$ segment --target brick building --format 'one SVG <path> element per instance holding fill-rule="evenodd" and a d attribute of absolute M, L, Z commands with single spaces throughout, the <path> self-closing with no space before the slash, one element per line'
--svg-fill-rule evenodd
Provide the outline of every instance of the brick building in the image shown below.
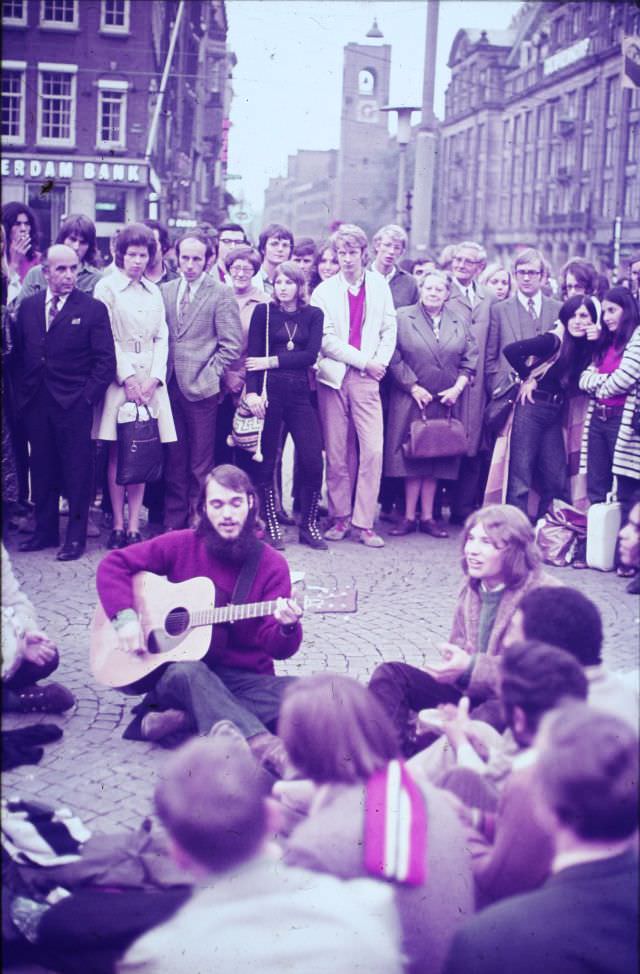
<path fill-rule="evenodd" d="M 37 211 L 45 247 L 50 242 L 64 213 L 83 212 L 95 218 L 103 253 L 110 236 L 124 222 L 156 214 L 172 222 L 181 216 L 216 222 L 224 210 L 223 190 L 229 63 L 226 47 L 227 24 L 224 0 L 81 0 L 2 0 L 2 171 L 3 201 L 25 201 Z M 174 42 L 165 93 L 160 95 L 163 73 Z M 155 129 L 152 124 L 159 97 L 162 103 Z"/>
<path fill-rule="evenodd" d="M 621 217 L 622 256 L 640 243 L 640 90 L 621 89 L 623 35 L 640 34 L 640 9 L 635 2 L 542 2 L 526 3 L 508 31 L 459 30 L 448 58 L 452 76 L 446 95 L 445 118 L 440 128 L 437 240 L 440 247 L 451 240 L 480 239 L 491 252 L 507 258 L 523 244 L 536 243 L 558 267 L 570 255 L 582 255 L 610 267 L 614 220 Z"/>
<path fill-rule="evenodd" d="M 271 178 L 266 190 L 262 220 L 264 225 L 273 222 L 280 223 L 290 228 L 296 237 L 310 236 L 319 240 L 327 236 L 335 206 L 334 200 L 338 150 L 302 150 L 288 157 L 287 176 Z"/>

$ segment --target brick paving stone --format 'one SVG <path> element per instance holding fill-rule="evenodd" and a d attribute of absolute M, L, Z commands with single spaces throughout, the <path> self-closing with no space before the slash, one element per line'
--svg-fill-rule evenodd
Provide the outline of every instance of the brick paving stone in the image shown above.
<path fill-rule="evenodd" d="M 40 622 L 59 646 L 62 664 L 54 677 L 70 687 L 78 702 L 65 716 L 5 714 L 4 725 L 8 728 L 34 723 L 56 723 L 64 730 L 63 740 L 47 747 L 40 766 L 23 766 L 4 774 L 5 795 L 16 794 L 71 807 L 96 831 L 118 831 L 138 828 L 142 819 L 151 812 L 153 787 L 168 752 L 149 743 L 124 741 L 121 736 L 137 699 L 97 686 L 88 669 L 88 633 L 95 602 L 95 569 L 104 552 L 101 539 L 90 540 L 86 557 L 64 565 L 55 561 L 55 552 L 17 553 L 18 534 L 11 534 L 8 545 L 17 574 L 37 608 Z M 438 540 L 419 535 L 396 539 L 387 538 L 386 548 L 373 551 L 349 540 L 331 545 L 329 552 L 316 552 L 297 544 L 295 529 L 286 530 L 287 555 L 292 570 L 306 571 L 308 584 L 354 581 L 359 589 L 358 612 L 353 615 L 306 614 L 304 646 L 293 659 L 276 664 L 279 673 L 299 676 L 325 671 L 347 674 L 366 681 L 380 661 L 397 659 L 419 665 L 448 634 L 460 581 L 460 531 L 453 528 L 449 539 Z M 637 666 L 639 601 L 625 593 L 625 583 L 613 574 L 550 568 L 549 572 L 593 598 L 603 614 L 606 637 L 604 656 L 608 666 L 622 670 Z"/>

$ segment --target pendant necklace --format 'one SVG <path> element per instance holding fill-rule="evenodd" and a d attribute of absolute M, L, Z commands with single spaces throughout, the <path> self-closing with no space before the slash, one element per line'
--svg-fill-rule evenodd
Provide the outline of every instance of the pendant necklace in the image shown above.
<path fill-rule="evenodd" d="M 295 336 L 297 331 L 298 324 L 296 321 L 294 324 L 293 331 L 290 330 L 287 322 L 283 322 L 289 339 L 286 344 L 287 351 L 293 351 L 295 346 L 293 340 Z"/>

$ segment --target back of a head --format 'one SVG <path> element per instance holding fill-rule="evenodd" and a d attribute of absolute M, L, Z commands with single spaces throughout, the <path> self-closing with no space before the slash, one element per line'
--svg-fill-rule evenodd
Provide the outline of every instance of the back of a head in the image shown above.
<path fill-rule="evenodd" d="M 555 707 L 566 698 L 586 700 L 588 691 L 588 683 L 582 667 L 570 653 L 542 642 L 525 641 L 515 643 L 505 648 L 501 661 L 501 685 L 500 694 L 509 724 L 511 725 L 514 708 L 519 707 L 525 714 L 529 733 L 534 734 L 543 715 Z"/>
<path fill-rule="evenodd" d="M 638 735 L 629 725 L 617 717 L 597 711 L 584 704 L 570 704 L 549 715 L 542 723 L 538 737 L 537 776 L 544 799 L 561 823 L 586 842 L 620 841 L 634 836 L 638 822 Z"/>
<path fill-rule="evenodd" d="M 266 814 L 263 789 L 255 760 L 241 745 L 226 738 L 197 738 L 190 741 L 169 758 L 155 793 L 156 808 L 160 819 L 173 839 L 194 860 L 212 872 L 222 872 L 250 859 L 260 847 L 266 830 Z"/>
<path fill-rule="evenodd" d="M 297 770 L 317 783 L 345 782 L 350 783 L 365 781 L 377 770 L 399 755 L 399 741 L 392 722 L 377 699 L 365 686 L 350 678 L 333 674 L 321 674 L 298 680 L 287 690 L 281 710 L 278 731 L 284 742 L 291 760 Z"/>
<path fill-rule="evenodd" d="M 578 589 L 562 586 L 540 586 L 528 592 L 517 605 L 522 613 L 522 627 L 526 639 L 548 644 L 567 651 L 583 666 L 600 664 L 603 638 L 602 618 L 597 606 Z"/>

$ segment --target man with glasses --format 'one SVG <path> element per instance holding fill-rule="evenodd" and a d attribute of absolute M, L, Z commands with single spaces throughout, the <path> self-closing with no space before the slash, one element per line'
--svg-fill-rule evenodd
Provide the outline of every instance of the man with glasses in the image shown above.
<path fill-rule="evenodd" d="M 164 522 L 166 529 L 181 529 L 189 526 L 205 476 L 213 466 L 217 408 L 222 376 L 228 365 L 240 355 L 243 343 L 238 307 L 231 289 L 204 272 L 213 254 L 212 242 L 200 230 L 193 230 L 183 235 L 175 244 L 180 277 L 161 286 L 169 332 L 168 388 L 178 441 L 168 444 L 165 468 L 165 499 Z"/>
<path fill-rule="evenodd" d="M 221 225 L 217 228 L 218 237 L 217 241 L 218 245 L 217 263 L 211 271 L 213 275 L 218 275 L 221 283 L 231 284 L 227 269 L 227 257 L 232 253 L 235 248 L 247 246 L 247 240 L 245 232 L 239 224 L 228 222 Z"/>
<path fill-rule="evenodd" d="M 462 418 L 468 433 L 468 455 L 462 458 L 458 480 L 451 487 L 450 506 L 452 524 L 463 524 L 468 516 L 481 505 L 489 466 L 489 460 L 483 436 L 483 417 L 487 399 L 485 383 L 485 358 L 491 309 L 496 296 L 487 288 L 477 283 L 477 277 L 485 269 L 487 257 L 486 251 L 478 242 L 464 241 L 455 246 L 452 257 L 451 272 L 454 280 L 448 304 L 460 318 L 466 320 L 478 345 L 479 352 L 478 363 L 474 382 L 463 401 L 467 416 Z"/>
<path fill-rule="evenodd" d="M 546 261 L 538 250 L 527 248 L 517 256 L 514 265 L 514 274 L 517 288 L 514 296 L 503 301 L 495 302 L 491 307 L 485 364 L 486 381 L 490 392 L 494 389 L 511 369 L 502 353 L 504 348 L 512 342 L 531 338 L 544 333 L 552 328 L 557 318 L 561 303 L 555 299 L 545 297 L 541 291 L 547 275 Z"/>

